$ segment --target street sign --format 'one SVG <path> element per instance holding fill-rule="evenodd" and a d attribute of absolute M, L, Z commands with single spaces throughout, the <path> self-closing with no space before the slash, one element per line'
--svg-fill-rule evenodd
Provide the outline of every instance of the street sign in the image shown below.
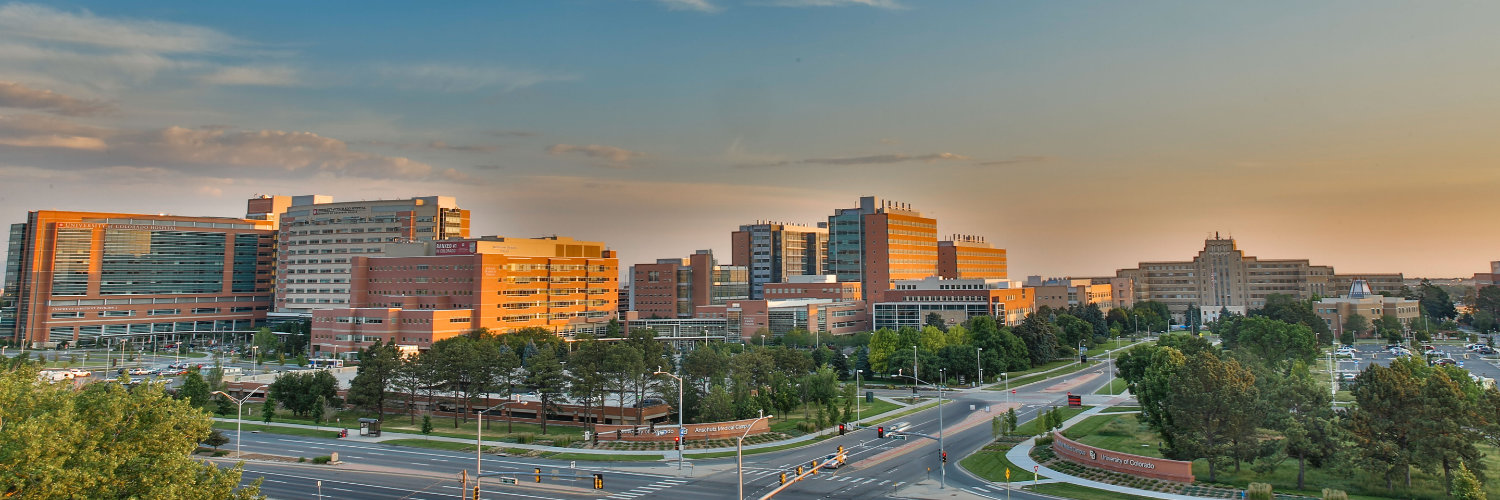
<path fill-rule="evenodd" d="M 1011 470 L 1007 467 L 1005 471 L 1005 476 L 1007 481 L 1009 481 L 1011 475 L 1010 471 Z"/>
<path fill-rule="evenodd" d="M 501 477 L 499 482 L 503 485 L 514 485 L 518 484 L 517 478 L 512 477 Z"/>
<path fill-rule="evenodd" d="M 681 436 L 685 436 L 687 433 L 686 429 L 684 428 L 679 428 L 679 435 Z"/>

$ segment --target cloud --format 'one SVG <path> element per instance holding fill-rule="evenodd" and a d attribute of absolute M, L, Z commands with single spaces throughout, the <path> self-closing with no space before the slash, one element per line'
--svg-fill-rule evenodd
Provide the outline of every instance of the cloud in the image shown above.
<path fill-rule="evenodd" d="M 906 8 L 893 0 L 771 0 L 765 2 L 761 2 L 760 5 L 779 7 L 832 7 L 855 6 L 865 6 L 886 9 L 901 9 Z"/>
<path fill-rule="evenodd" d="M 533 70 L 494 66 L 487 67 L 434 63 L 410 65 L 381 64 L 375 67 L 376 74 L 384 81 L 404 90 L 431 90 L 447 92 L 467 92 L 495 88 L 507 92 L 547 82 L 575 80 L 573 75 L 549 74 Z"/>
<path fill-rule="evenodd" d="M 220 51 L 245 44 L 242 41 L 214 30 L 201 27 L 160 21 L 101 18 L 86 10 L 75 13 L 62 11 L 36 4 L 12 3 L 0 7 L 0 32 L 9 38 L 20 38 L 75 45 L 157 53 L 199 53 Z"/>
<path fill-rule="evenodd" d="M 1044 156 L 1016 156 L 1011 158 L 1000 160 L 987 161 L 979 162 L 978 165 L 985 166 L 998 166 L 1031 163 L 1041 163 L 1050 161 L 1052 157 Z"/>
<path fill-rule="evenodd" d="M 554 144 L 546 149 L 549 154 L 556 155 L 571 153 L 581 154 L 589 157 L 605 159 L 613 163 L 620 164 L 627 162 L 635 158 L 644 157 L 644 153 L 611 146 L 597 145 L 589 145 L 583 146 L 564 144 Z"/>
<path fill-rule="evenodd" d="M 879 143 L 885 145 L 894 145 L 899 144 L 899 140 L 892 138 L 883 138 L 878 140 Z"/>
<path fill-rule="evenodd" d="M 972 161 L 971 157 L 944 152 L 919 155 L 889 154 L 852 157 L 829 158 L 816 158 L 797 160 L 786 160 L 773 162 L 753 164 L 741 164 L 740 167 L 754 167 L 783 166 L 804 164 L 815 165 L 868 165 L 889 164 L 909 162 L 921 162 L 932 163 L 940 161 Z"/>
<path fill-rule="evenodd" d="M 497 130 L 488 132 L 492 135 L 499 137 L 531 137 L 540 135 L 539 133 L 531 131 L 519 130 Z"/>
<path fill-rule="evenodd" d="M 721 11 L 721 7 L 715 5 L 706 0 L 656 0 L 661 4 L 665 6 L 670 10 L 686 10 L 711 13 Z"/>
<path fill-rule="evenodd" d="M 281 87 L 296 86 L 301 83 L 296 69 L 284 66 L 255 67 L 237 66 L 222 68 L 210 74 L 203 76 L 200 80 L 205 83 L 217 85 L 240 86 L 277 86 Z"/>
<path fill-rule="evenodd" d="M 18 148 L 33 148 L 66 149 L 90 151 L 102 151 L 108 146 L 104 140 L 111 132 L 107 129 L 77 124 L 52 116 L 28 114 L 11 116 L 0 115 L 0 145 Z"/>
<path fill-rule="evenodd" d="M 112 104 L 94 100 L 79 99 L 44 89 L 34 89 L 15 82 L 0 81 L 0 107 L 18 108 L 45 111 L 70 116 L 89 116 L 112 113 L 115 109 Z"/>
<path fill-rule="evenodd" d="M 363 142 L 366 144 L 384 146 L 400 149 L 407 149 L 418 148 L 445 151 L 470 152 L 490 152 L 498 150 L 499 146 L 481 145 L 453 145 L 441 140 L 432 140 L 425 143 L 400 143 L 377 140 Z"/>

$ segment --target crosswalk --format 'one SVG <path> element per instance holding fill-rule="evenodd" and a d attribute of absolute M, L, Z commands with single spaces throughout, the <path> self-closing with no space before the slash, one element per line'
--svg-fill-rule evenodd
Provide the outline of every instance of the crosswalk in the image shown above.
<path fill-rule="evenodd" d="M 635 488 L 627 491 L 616 493 L 604 498 L 610 500 L 629 500 L 648 495 L 655 495 L 661 490 L 685 484 L 689 481 L 678 479 L 666 479 L 657 482 Z"/>
<path fill-rule="evenodd" d="M 826 473 L 805 477 L 803 481 L 816 480 L 844 483 L 849 486 L 862 485 L 873 485 L 898 487 L 906 483 L 905 482 L 874 478 L 864 478 Z M 774 483 L 780 483 L 779 474 L 784 470 L 780 469 L 760 469 L 752 470 L 748 467 L 745 474 L 748 483 L 767 478 Z"/>

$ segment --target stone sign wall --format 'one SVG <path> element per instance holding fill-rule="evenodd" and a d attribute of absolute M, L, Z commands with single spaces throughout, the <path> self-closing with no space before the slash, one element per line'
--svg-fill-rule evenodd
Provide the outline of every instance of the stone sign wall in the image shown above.
<path fill-rule="evenodd" d="M 1192 483 L 1195 479 L 1192 473 L 1191 462 L 1165 459 L 1128 454 L 1085 445 L 1065 438 L 1060 432 L 1053 432 L 1053 450 L 1060 457 L 1082 465 L 1117 472 L 1177 482 Z"/>

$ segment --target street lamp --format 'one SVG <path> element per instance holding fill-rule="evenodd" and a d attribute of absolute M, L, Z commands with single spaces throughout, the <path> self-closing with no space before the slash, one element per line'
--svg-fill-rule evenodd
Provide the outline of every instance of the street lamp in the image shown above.
<path fill-rule="evenodd" d="M 683 418 L 683 391 L 684 387 L 682 378 L 673 374 L 662 371 L 658 365 L 658 370 L 652 374 L 657 375 L 666 375 L 677 380 L 679 388 L 679 404 L 677 408 L 679 424 L 679 437 L 678 441 L 679 461 L 679 472 L 683 467 L 685 443 L 685 438 Z"/>
<path fill-rule="evenodd" d="M 484 425 L 484 414 L 496 408 L 505 407 L 504 402 L 499 406 L 493 406 L 477 413 L 478 419 L 476 427 L 476 470 L 475 481 L 474 500 L 479 500 L 481 491 L 482 473 L 482 432 Z"/>
<path fill-rule="evenodd" d="M 942 393 L 943 387 L 946 383 L 945 367 L 940 369 L 940 376 L 942 384 L 937 385 L 938 395 L 939 421 L 939 443 L 940 453 L 946 458 L 946 450 L 944 444 L 943 406 Z M 945 489 L 946 485 L 946 461 L 944 460 L 940 465 L 941 476 L 940 483 L 940 489 Z"/>
<path fill-rule="evenodd" d="M 237 458 L 242 458 L 241 443 L 241 436 L 242 412 L 243 404 L 254 394 L 259 391 L 268 387 L 268 385 L 262 385 L 248 393 L 242 398 L 237 399 L 227 393 L 220 391 L 215 391 L 211 394 L 219 394 L 235 402 L 237 406 L 236 433 L 236 454 Z"/>
<path fill-rule="evenodd" d="M 977 388 L 981 386 L 983 382 L 982 369 L 982 364 L 980 358 L 980 354 L 982 351 L 982 347 L 976 347 L 976 365 L 978 372 L 978 378 L 976 382 L 975 387 Z"/>
<path fill-rule="evenodd" d="M 855 421 L 857 425 L 862 415 L 860 408 L 860 396 L 857 391 L 862 390 L 862 386 L 860 382 L 860 378 L 863 370 L 856 369 L 856 382 L 857 392 L 855 400 L 856 404 L 856 417 Z"/>
<path fill-rule="evenodd" d="M 759 416 L 744 432 L 741 436 L 737 438 L 737 451 L 738 489 L 738 496 L 739 500 L 744 500 L 743 487 L 744 480 L 743 475 L 742 445 L 743 440 L 759 421 L 765 419 L 774 418 L 774 415 L 763 415 L 763 410 L 761 410 L 762 416 Z"/>

